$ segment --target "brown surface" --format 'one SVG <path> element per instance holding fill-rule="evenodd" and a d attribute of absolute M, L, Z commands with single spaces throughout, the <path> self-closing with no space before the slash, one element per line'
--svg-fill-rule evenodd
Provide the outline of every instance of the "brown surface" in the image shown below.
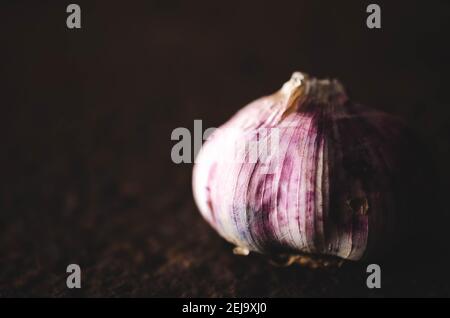
<path fill-rule="evenodd" d="M 232 254 L 232 248 L 215 234 L 201 218 L 193 202 L 190 185 L 191 165 L 173 165 L 170 159 L 170 132 L 179 125 L 193 129 L 193 119 L 204 119 L 204 128 L 220 124 L 248 101 L 277 89 L 293 70 L 303 70 L 317 76 L 336 76 L 345 83 L 354 99 L 406 118 L 428 141 L 433 151 L 432 156 L 444 184 L 432 183 L 438 194 L 445 193 L 450 181 L 448 136 L 450 132 L 448 97 L 448 48 L 444 47 L 449 8 L 443 3 L 394 5 L 383 4 L 383 30 L 369 31 L 364 27 L 365 5 L 357 1 L 341 6 L 317 2 L 296 1 L 289 5 L 265 5 L 255 1 L 195 5 L 179 1 L 139 1 L 123 6 L 98 1 L 82 2 L 83 30 L 70 31 L 65 28 L 65 4 L 60 2 L 4 1 L 0 10 L 2 49 L 2 93 L 0 177 L 0 296 L 385 296 L 450 296 L 450 284 L 447 261 L 447 241 L 442 241 L 439 256 L 420 249 L 399 265 L 383 267 L 381 291 L 370 291 L 365 286 L 365 268 L 363 264 L 348 264 L 337 270 L 315 271 L 297 267 L 277 268 L 258 255 L 240 257 Z M 70 263 L 81 264 L 83 289 L 72 292 L 65 287 L 66 267 Z M 434 210 L 424 211 L 428 217 L 434 217 Z"/>

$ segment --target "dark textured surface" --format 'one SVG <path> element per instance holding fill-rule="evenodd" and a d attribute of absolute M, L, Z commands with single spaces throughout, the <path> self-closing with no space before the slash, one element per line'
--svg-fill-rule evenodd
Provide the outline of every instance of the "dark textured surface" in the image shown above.
<path fill-rule="evenodd" d="M 346 1 L 344 5 L 333 2 L 309 1 L 265 4 L 249 1 L 191 3 L 187 1 L 134 1 L 128 4 L 95 1 L 81 2 L 83 29 L 70 31 L 65 28 L 65 1 L 3 1 L 0 10 L 1 61 L 0 172 L 0 296 L 398 296 L 450 296 L 450 283 L 447 260 L 448 239 L 440 242 L 438 254 L 421 248 L 396 265 L 383 266 L 382 290 L 372 292 L 365 287 L 365 264 L 346 264 L 340 269 L 315 271 L 297 267 L 277 268 L 258 255 L 242 257 L 232 255 L 230 246 L 217 236 L 201 218 L 193 202 L 191 190 L 191 165 L 174 165 L 170 160 L 171 130 L 180 126 L 193 129 L 193 119 L 203 119 L 204 128 L 221 124 L 239 108 L 256 97 L 273 92 L 297 69 L 317 76 L 334 76 L 346 84 L 354 100 L 406 118 L 432 148 L 431 157 L 442 181 L 429 183 L 439 197 L 445 196 L 450 180 L 448 136 L 450 132 L 448 96 L 448 16 L 450 8 L 444 1 L 420 2 L 400 1 L 395 6 L 382 1 L 382 30 L 371 31 L 364 27 L 366 2 Z M 82 290 L 67 290 L 65 267 L 70 263 L 80 264 L 82 271 Z M 425 217 L 434 218 L 436 210 L 423 211 Z"/>

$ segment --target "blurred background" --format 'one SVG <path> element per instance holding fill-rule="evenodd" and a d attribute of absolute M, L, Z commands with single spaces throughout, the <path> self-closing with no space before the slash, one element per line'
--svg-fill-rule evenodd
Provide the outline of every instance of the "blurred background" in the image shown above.
<path fill-rule="evenodd" d="M 203 128 L 219 126 L 240 108 L 256 98 L 274 92 L 296 69 L 318 77 L 338 78 L 345 84 L 353 100 L 405 118 L 430 146 L 431 156 L 440 178 L 430 184 L 439 197 L 446 197 L 450 178 L 448 137 L 450 133 L 449 76 L 449 47 L 450 1 L 373 1 L 381 6 L 382 29 L 372 31 L 366 27 L 368 1 L 192 1 L 170 0 L 136 1 L 74 1 L 81 6 L 82 28 L 70 30 L 66 27 L 68 1 L 17 1 L 3 0 L 0 5 L 0 106 L 0 296 L 127 296 L 174 297 L 261 296 L 287 297 L 336 296 L 450 296 L 448 265 L 439 261 L 439 256 L 422 250 L 411 256 L 418 261 L 399 268 L 383 267 L 382 290 L 367 290 L 365 265 L 345 264 L 341 269 L 311 270 L 297 267 L 281 268 L 272 266 L 261 256 L 238 257 L 232 254 L 232 247 L 217 236 L 202 219 L 193 202 L 191 188 L 191 164 L 176 165 L 171 160 L 171 131 L 179 126 L 193 130 L 193 119 L 203 119 Z M 72 291 L 66 287 L 66 266 L 71 263 L 80 264 L 82 272 L 82 289 Z M 442 253 L 446 253 L 449 241 L 442 243 Z M 436 211 L 423 211 L 432 217 Z"/>

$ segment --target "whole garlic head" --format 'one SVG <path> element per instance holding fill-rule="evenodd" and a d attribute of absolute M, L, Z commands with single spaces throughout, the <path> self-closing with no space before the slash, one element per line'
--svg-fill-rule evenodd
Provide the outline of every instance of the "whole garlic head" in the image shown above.
<path fill-rule="evenodd" d="M 392 116 L 350 102 L 341 83 L 336 80 L 318 80 L 296 71 L 288 82 L 276 93 L 256 100 L 242 109 L 208 138 L 197 157 L 193 174 L 193 191 L 196 202 L 202 215 L 221 236 L 239 248 L 235 249 L 242 255 L 252 251 L 268 254 L 305 254 L 337 257 L 350 260 L 358 260 L 370 254 L 381 253 L 400 232 L 398 226 L 401 222 L 399 194 L 405 181 L 400 173 L 403 159 L 402 152 L 406 146 L 402 124 Z"/>

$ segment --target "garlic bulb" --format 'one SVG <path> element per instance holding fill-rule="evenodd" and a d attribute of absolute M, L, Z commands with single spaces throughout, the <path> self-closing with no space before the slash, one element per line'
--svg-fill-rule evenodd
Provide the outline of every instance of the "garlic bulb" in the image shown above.
<path fill-rule="evenodd" d="M 382 253 L 396 239 L 405 220 L 401 216 L 402 204 L 399 191 L 402 187 L 402 152 L 406 146 L 402 123 L 391 116 L 353 103 L 349 100 L 341 83 L 336 80 L 317 80 L 296 71 L 278 92 L 250 103 L 210 136 L 197 156 L 193 176 L 193 191 L 196 202 L 202 215 L 219 234 L 237 247 L 236 251 L 242 255 L 252 251 L 274 255 L 278 254 L 331 256 L 351 260 L 358 260 L 370 254 Z"/>

